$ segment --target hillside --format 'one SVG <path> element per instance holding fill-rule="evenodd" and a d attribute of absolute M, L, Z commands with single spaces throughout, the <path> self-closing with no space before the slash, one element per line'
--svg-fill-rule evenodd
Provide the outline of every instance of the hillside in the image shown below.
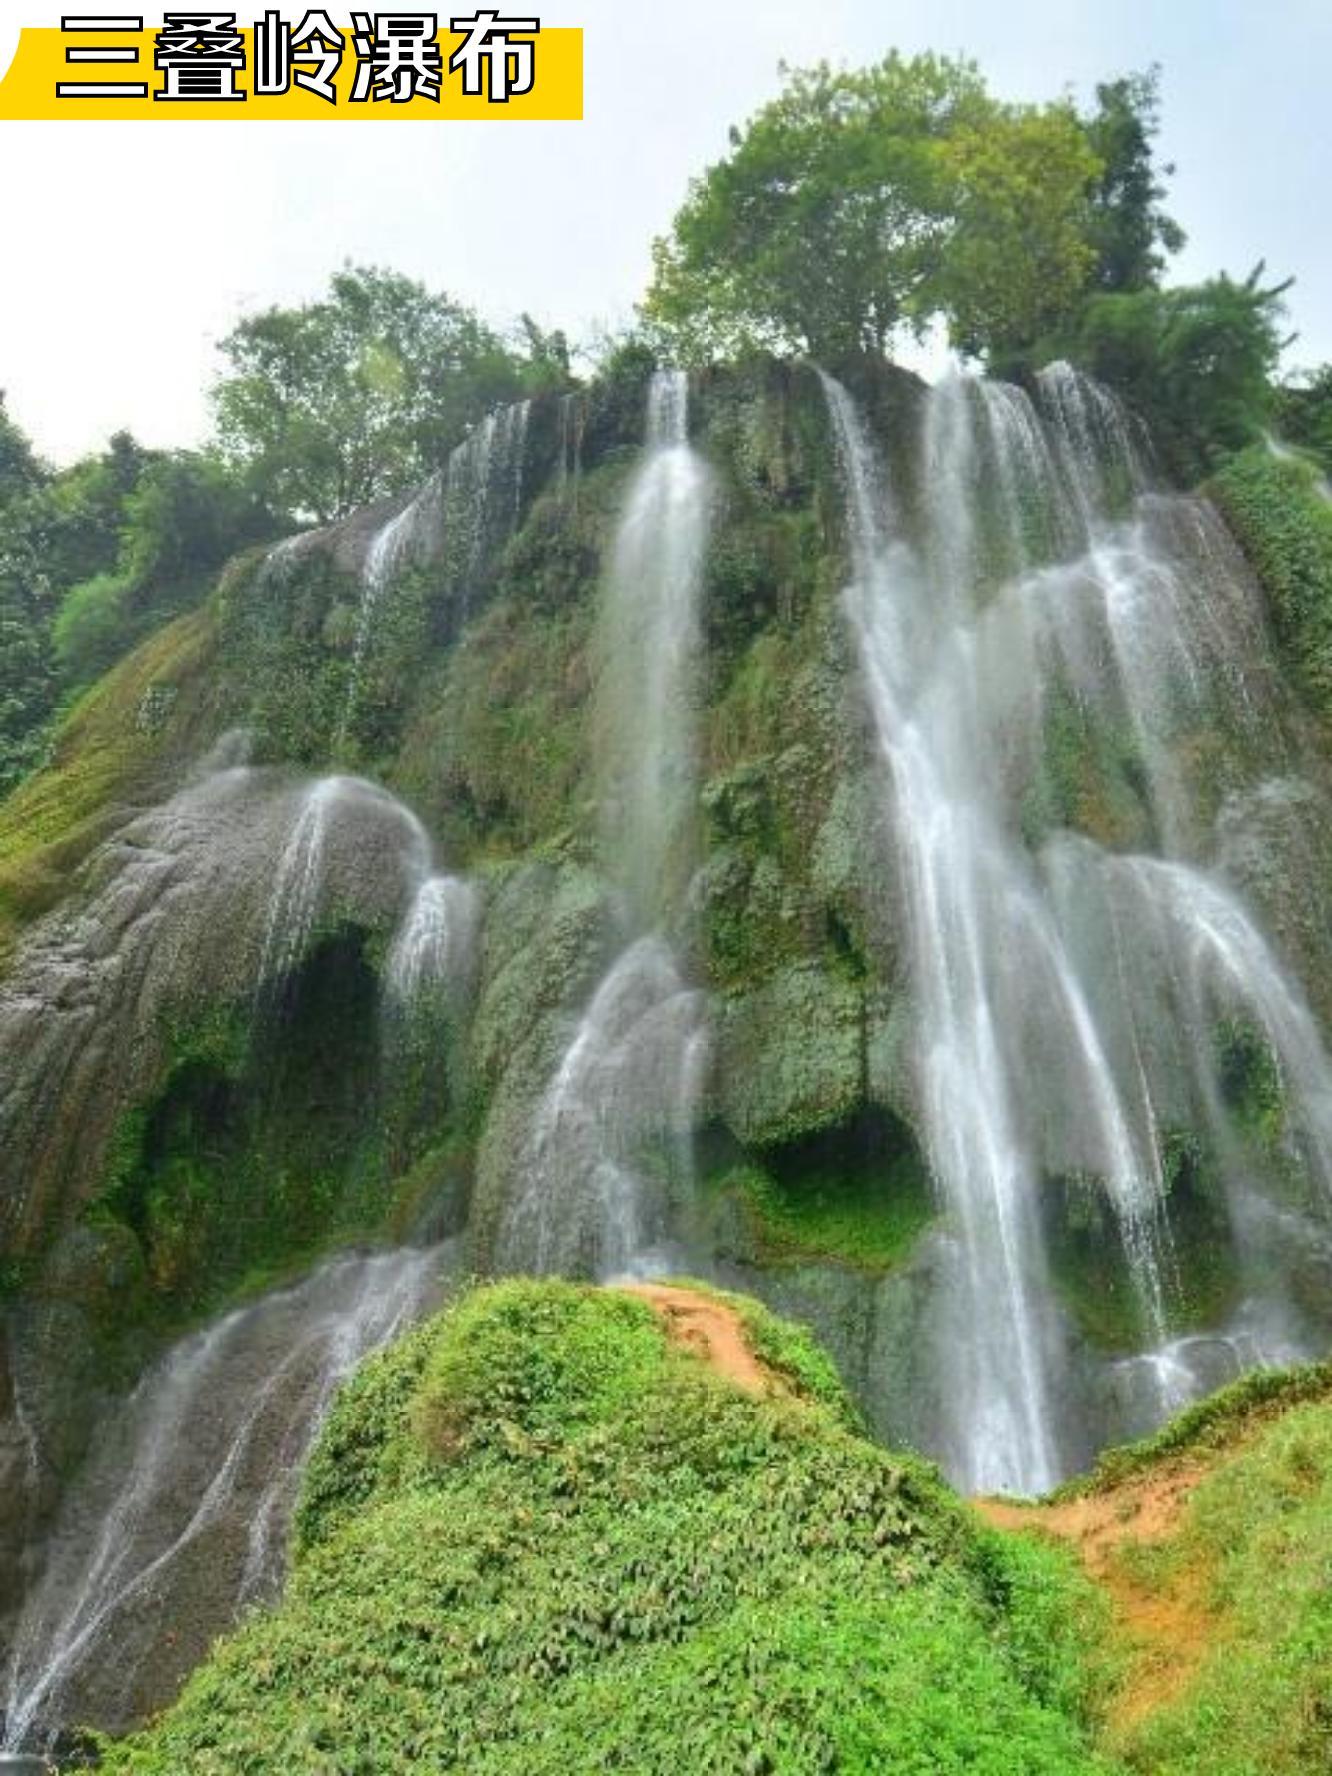
<path fill-rule="evenodd" d="M 214 1771 L 674 1771 L 958 1770 L 1090 1776 L 1104 1767 L 1088 1748 L 1076 1657 L 1087 1601 L 1059 1558 L 983 1533 L 924 1465 L 866 1442 L 829 1366 L 806 1336 L 750 1303 L 671 1292 L 662 1318 L 641 1296 L 558 1284 L 511 1283 L 480 1291 L 367 1365 L 340 1399 L 311 1465 L 297 1521 L 297 1562 L 286 1602 L 225 1641 L 160 1726 L 109 1751 L 103 1769 L 191 1775 Z M 681 1313 L 740 1328 L 765 1387 L 741 1385 L 677 1330 Z"/>

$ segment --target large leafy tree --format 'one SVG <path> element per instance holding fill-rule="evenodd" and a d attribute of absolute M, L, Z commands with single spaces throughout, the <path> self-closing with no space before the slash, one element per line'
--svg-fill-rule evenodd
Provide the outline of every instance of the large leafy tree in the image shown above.
<path fill-rule="evenodd" d="M 1101 167 L 1071 106 L 1056 105 L 1042 108 L 1002 107 L 956 130 L 942 148 L 952 219 L 934 285 L 935 300 L 948 321 L 952 342 L 967 354 L 993 357 L 1020 346 L 1057 325 L 1079 301 L 1096 258 L 1089 236 L 1090 188 Z"/>
<path fill-rule="evenodd" d="M 226 454 L 246 470 L 257 492 L 274 508 L 304 519 L 326 520 L 421 481 L 487 409 L 522 392 L 525 361 L 468 308 L 399 274 L 378 268 L 348 266 L 334 276 L 327 297 L 295 308 L 273 308 L 245 319 L 221 343 L 229 368 L 214 388 L 219 437 Z"/>
<path fill-rule="evenodd" d="M 787 73 L 785 91 L 731 137 L 731 153 L 695 181 L 668 237 L 654 243 L 655 276 L 645 304 L 646 314 L 694 356 L 767 348 L 833 358 L 854 350 L 882 350 L 901 326 L 922 324 L 934 303 L 933 283 L 949 228 L 949 176 L 939 146 L 963 124 L 978 125 L 992 110 L 974 64 L 927 55 L 907 60 L 894 53 L 870 70 L 837 73 L 826 65 Z"/>
<path fill-rule="evenodd" d="M 867 70 L 788 70 L 784 91 L 731 136 L 730 153 L 694 181 L 669 235 L 654 244 L 655 271 L 643 312 L 676 352 L 694 358 L 766 348 L 832 358 L 854 350 L 884 351 L 896 333 L 945 319 L 954 344 L 968 354 L 1006 362 L 1069 322 L 1089 292 L 1130 293 L 1153 286 L 1183 233 L 1161 207 L 1169 167 L 1157 166 L 1158 76 L 1154 69 L 1097 86 L 1095 107 L 1083 117 L 1067 101 L 1041 106 L 1007 105 L 990 96 L 972 62 L 894 53 Z"/>

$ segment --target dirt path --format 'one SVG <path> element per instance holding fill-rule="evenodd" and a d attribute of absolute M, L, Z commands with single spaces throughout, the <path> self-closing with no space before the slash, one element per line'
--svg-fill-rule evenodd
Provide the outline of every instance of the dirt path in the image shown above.
<path fill-rule="evenodd" d="M 663 1319 L 670 1339 L 691 1350 L 747 1393 L 758 1396 L 772 1392 L 778 1383 L 756 1358 L 747 1341 L 740 1318 L 733 1308 L 685 1288 L 649 1283 L 622 1284 L 623 1290 L 649 1303 Z"/>
<path fill-rule="evenodd" d="M 1218 1618 L 1206 1599 L 1206 1574 L 1184 1567 L 1155 1582 L 1134 1573 L 1133 1550 L 1157 1547 L 1173 1538 L 1193 1490 L 1211 1469 L 1194 1459 L 1132 1477 L 1107 1492 L 1051 1504 L 1023 1504 L 1004 1499 L 983 1498 L 972 1501 L 979 1514 L 993 1526 L 1008 1530 L 1036 1530 L 1066 1543 L 1076 1552 L 1089 1576 L 1106 1592 L 1130 1662 L 1111 1712 L 1111 1733 L 1125 1731 L 1184 1692 L 1218 1633 Z"/>

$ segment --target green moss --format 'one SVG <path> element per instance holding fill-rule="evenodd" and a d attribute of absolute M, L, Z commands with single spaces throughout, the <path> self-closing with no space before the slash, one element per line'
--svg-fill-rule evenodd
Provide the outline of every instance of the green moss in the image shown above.
<path fill-rule="evenodd" d="M 1062 1304 L 1082 1332 L 1096 1348 L 1114 1356 L 1140 1350 L 1147 1330 L 1119 1223 L 1102 1179 L 1075 1174 L 1045 1180 L 1049 1253 L 1052 1276 Z M 1192 1130 L 1170 1130 L 1162 1138 L 1162 1165 L 1168 1218 L 1174 1249 L 1184 1257 L 1177 1266 L 1166 1262 L 1164 1281 L 1169 1330 L 1176 1335 L 1220 1326 L 1237 1301 L 1242 1284 L 1217 1158 Z"/>
<path fill-rule="evenodd" d="M 133 1233 L 143 1251 L 150 1288 L 147 1315 L 164 1330 L 195 1318 L 219 1303 L 273 1284 L 324 1251 L 349 1239 L 386 1233 L 400 1207 L 393 1186 L 389 1123 L 382 1112 L 376 982 L 359 933 L 343 931 L 316 945 L 297 976 L 279 1022 L 256 1024 L 250 1003 L 214 1007 L 168 1031 L 168 1063 L 151 1098 L 126 1112 L 114 1136 L 97 1209 Z"/>
<path fill-rule="evenodd" d="M 696 1769 L 814 1772 L 965 1769 L 982 1776 L 1088 1776 L 1107 1769 L 1089 1749 L 1081 1701 L 1068 1678 L 1065 1575 L 1008 1570 L 926 1467 L 866 1443 L 815 1397 L 748 1397 L 665 1339 L 649 1310 L 622 1295 L 557 1284 L 512 1283 L 480 1293 L 367 1366 L 340 1398 L 312 1464 L 301 1509 L 298 1562 L 286 1601 L 222 1642 L 173 1710 L 145 1734 L 106 1749 L 106 1769 L 192 1776 L 227 1770 L 558 1772 L 602 1766 L 646 1773 Z"/>
<path fill-rule="evenodd" d="M 933 1216 L 934 1206 L 927 1173 L 917 1151 L 900 1130 L 890 1134 L 882 1125 L 887 1119 L 873 1117 L 849 1130 L 838 1130 L 768 1155 L 763 1164 L 745 1163 L 713 1175 L 707 1186 L 713 1193 L 734 1198 L 742 1208 L 758 1262 L 767 1265 L 826 1261 L 879 1275 L 902 1265 Z"/>
<path fill-rule="evenodd" d="M 1081 832 L 1110 851 L 1150 847 L 1151 833 L 1146 797 L 1147 777 L 1136 735 L 1124 723 L 1097 712 L 1063 689 L 1049 695 L 1045 707 L 1040 768 L 1026 792 L 1021 807 L 1022 832 L 1030 845 L 1037 846 L 1051 830 L 1066 829 Z"/>
<path fill-rule="evenodd" d="M 78 701 L 55 735 L 51 761 L 0 804 L 0 973 L 4 970 L 21 929 L 55 905 L 68 891 L 73 870 L 137 800 L 148 798 L 168 761 L 177 760 L 206 721 L 212 691 L 209 676 L 217 658 L 214 614 L 206 608 L 182 617 L 149 639 Z"/>

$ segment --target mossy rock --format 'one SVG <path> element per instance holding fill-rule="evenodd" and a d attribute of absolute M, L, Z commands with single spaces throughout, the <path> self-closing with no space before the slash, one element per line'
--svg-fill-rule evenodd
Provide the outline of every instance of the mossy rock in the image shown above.
<path fill-rule="evenodd" d="M 719 1004 L 716 1021 L 716 1108 L 741 1144 L 757 1148 L 781 1143 L 845 1121 L 865 1102 L 865 1040 L 864 995 L 858 985 L 813 962 L 793 964 L 752 992 L 733 996 Z"/>

